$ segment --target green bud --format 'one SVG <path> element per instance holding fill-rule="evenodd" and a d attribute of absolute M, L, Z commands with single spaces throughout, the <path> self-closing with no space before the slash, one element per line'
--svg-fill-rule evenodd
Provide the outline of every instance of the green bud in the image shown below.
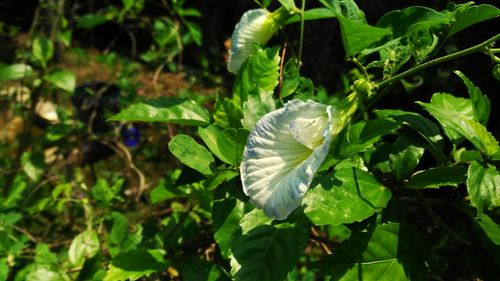
<path fill-rule="evenodd" d="M 499 81 L 500 81 L 500 64 L 497 64 L 493 67 L 492 72 L 493 76 Z"/>
<path fill-rule="evenodd" d="M 375 84 L 365 79 L 359 79 L 355 81 L 354 82 L 352 88 L 353 91 L 357 93 L 363 97 L 371 97 L 375 92 Z"/>

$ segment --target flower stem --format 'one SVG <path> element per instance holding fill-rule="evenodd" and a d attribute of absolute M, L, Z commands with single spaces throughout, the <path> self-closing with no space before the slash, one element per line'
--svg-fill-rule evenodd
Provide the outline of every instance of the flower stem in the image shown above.
<path fill-rule="evenodd" d="M 306 0 L 302 0 L 300 12 L 301 17 L 300 28 L 300 32 L 299 47 L 298 56 L 299 68 L 302 64 L 302 51 L 303 47 L 304 29 L 304 24 L 305 20 L 304 16 L 305 10 L 305 4 Z"/>
<path fill-rule="evenodd" d="M 481 43 L 466 49 L 444 56 L 435 59 L 416 66 L 403 72 L 392 77 L 386 80 L 384 80 L 375 85 L 377 89 L 382 87 L 398 81 L 405 77 L 413 74 L 424 69 L 441 63 L 459 58 L 470 54 L 479 52 L 486 51 L 487 46 L 491 44 L 500 39 L 500 33 Z"/>

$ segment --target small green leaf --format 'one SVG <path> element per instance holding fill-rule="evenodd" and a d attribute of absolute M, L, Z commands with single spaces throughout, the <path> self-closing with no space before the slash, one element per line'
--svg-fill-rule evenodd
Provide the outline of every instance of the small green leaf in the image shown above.
<path fill-rule="evenodd" d="M 395 174 L 397 180 L 400 181 L 408 176 L 413 170 L 417 165 L 421 157 L 423 156 L 425 149 L 415 144 L 415 142 L 411 136 L 404 134 L 400 134 L 393 145 L 392 153 L 388 156 L 391 162 L 391 166 Z"/>
<path fill-rule="evenodd" d="M 484 209 L 490 209 L 500 206 L 500 175 L 495 167 L 491 165 L 484 166 L 477 161 L 473 161 L 470 165 L 468 171 L 467 184 L 467 188 L 471 203 L 472 206 L 476 207 L 479 215 L 483 213 Z"/>
<path fill-rule="evenodd" d="M 308 229 L 302 226 L 298 226 L 285 228 L 279 228 L 267 225 L 258 227 L 241 236 L 232 243 L 231 248 L 234 258 L 241 267 L 236 273 L 236 280 L 245 281 L 264 281 L 285 280 L 288 272 L 292 271 L 308 241 Z"/>
<path fill-rule="evenodd" d="M 343 44 L 347 56 L 352 56 L 360 53 L 364 50 L 369 47 L 373 44 L 379 41 L 383 38 L 392 34 L 392 33 L 389 29 L 372 26 L 365 23 L 360 23 L 346 18 L 341 16 L 338 16 L 341 28 L 341 32 Z"/>
<path fill-rule="evenodd" d="M 233 100 L 235 104 L 240 106 L 247 100 L 247 96 L 255 87 L 271 93 L 278 84 L 280 59 L 279 51 L 278 47 L 264 49 L 257 48 L 256 52 L 250 56 L 240 69 L 236 78 L 233 89 Z"/>
<path fill-rule="evenodd" d="M 241 234 L 241 229 L 239 223 L 244 215 L 244 204 L 242 201 L 234 199 L 226 199 L 214 203 L 212 209 L 212 216 L 214 233 L 214 237 L 217 242 L 223 256 L 228 258 L 228 251 L 231 243 L 235 235 Z"/>
<path fill-rule="evenodd" d="M 494 155 L 499 149 L 498 142 L 487 130 L 484 126 L 474 120 L 473 108 L 470 100 L 458 98 L 452 96 L 448 94 L 437 93 L 432 96 L 431 103 L 416 102 L 421 105 L 432 115 L 439 121 L 446 133 L 451 140 L 456 142 L 460 140 L 460 137 L 463 137 L 470 141 L 473 145 L 487 155 L 490 156 Z"/>
<path fill-rule="evenodd" d="M 237 128 L 241 127 L 241 120 L 243 117 L 243 113 L 241 112 L 240 105 L 231 100 L 226 97 L 222 98 L 218 95 L 217 95 L 215 103 L 214 114 L 213 113 L 214 119 L 214 123 L 219 126 L 225 128 Z"/>
<path fill-rule="evenodd" d="M 335 250 L 333 254 L 327 256 L 320 261 L 316 263 L 317 270 L 331 276 L 333 280 L 345 281 L 350 280 L 428 280 L 428 271 L 425 264 L 430 251 L 429 245 L 425 236 L 412 226 L 394 223 L 379 225 L 365 232 L 361 232 L 356 234 L 350 239 L 343 242 L 340 247 Z"/>
<path fill-rule="evenodd" d="M 68 254 L 68 258 L 72 265 L 78 267 L 82 266 L 86 259 L 92 258 L 100 249 L 98 235 L 95 230 L 86 230 L 75 237 L 72 242 L 69 248 Z"/>
<path fill-rule="evenodd" d="M 186 22 L 186 26 L 188 27 L 189 33 L 196 44 L 197 46 L 201 46 L 202 44 L 202 33 L 201 29 L 199 25 L 193 22 Z"/>
<path fill-rule="evenodd" d="M 241 161 L 241 156 L 242 158 L 244 148 L 246 144 L 249 132 L 247 130 L 239 128 L 240 129 L 229 128 L 222 131 L 217 137 L 217 144 L 221 153 L 225 159 L 228 163 L 233 165 L 238 166 Z"/>
<path fill-rule="evenodd" d="M 34 39 L 32 49 L 33 55 L 37 61 L 38 60 L 41 63 L 43 67 L 45 67 L 48 61 L 53 57 L 54 51 L 54 47 L 52 41 L 47 38 L 48 37 L 43 36 L 39 36 Z"/>
<path fill-rule="evenodd" d="M 17 64 L 5 65 L 1 64 L 0 67 L 0 82 L 4 82 L 23 78 L 28 77 L 33 75 L 33 71 L 32 67 L 26 64 Z"/>
<path fill-rule="evenodd" d="M 484 249 L 488 251 L 495 260 L 497 264 L 500 264 L 500 225 L 493 220 L 490 216 L 484 214 L 478 218 L 473 220 L 474 230 L 482 245 Z"/>
<path fill-rule="evenodd" d="M 105 16 L 98 14 L 86 14 L 76 20 L 76 27 L 79 28 L 90 29 L 100 25 L 108 21 L 108 20 Z"/>
<path fill-rule="evenodd" d="M 103 281 L 124 281 L 128 280 L 133 281 L 142 277 L 146 277 L 155 272 L 164 272 L 167 268 L 167 264 L 163 259 L 161 251 L 155 250 L 138 249 L 119 254 L 112 260 L 105 277 Z"/>
<path fill-rule="evenodd" d="M 57 87 L 71 93 L 74 91 L 76 83 L 76 78 L 73 72 L 65 70 L 57 70 L 44 76 L 43 78 Z"/>
<path fill-rule="evenodd" d="M 375 113 L 380 118 L 391 118 L 400 122 L 408 126 L 414 130 L 422 136 L 431 146 L 430 152 L 438 159 L 443 159 L 446 157 L 442 151 L 444 148 L 444 140 L 437 125 L 428 119 L 419 114 L 413 112 L 409 112 L 400 110 L 376 110 Z"/>
<path fill-rule="evenodd" d="M 486 20 L 492 19 L 500 16 L 500 10 L 494 6 L 486 4 L 474 5 L 473 2 L 468 2 L 466 3 L 457 5 L 450 15 L 455 18 L 455 20 L 448 34 L 448 38 L 449 37 L 462 30 L 468 27 Z"/>
<path fill-rule="evenodd" d="M 215 161 L 211 153 L 203 146 L 199 144 L 191 137 L 187 135 L 180 134 L 176 136 L 170 141 L 168 145 L 169 149 L 175 156 L 180 161 L 187 166 L 196 170 L 205 175 L 213 175 L 212 166 Z"/>
<path fill-rule="evenodd" d="M 408 181 L 405 186 L 408 188 L 417 189 L 434 188 L 438 188 L 444 186 L 451 186 L 456 187 L 460 184 L 466 182 L 467 168 L 460 166 L 453 166 L 451 167 L 443 167 L 431 168 L 427 170 L 418 172 L 413 175 Z"/>
<path fill-rule="evenodd" d="M 214 125 L 209 126 L 205 128 L 201 127 L 198 127 L 198 133 L 201 138 L 206 145 L 213 154 L 222 161 L 228 164 L 231 164 L 230 160 L 226 159 L 222 153 L 218 144 L 218 140 L 217 139 L 221 131 L 218 127 Z"/>
<path fill-rule="evenodd" d="M 254 91 L 247 97 L 247 101 L 243 102 L 243 118 L 241 122 L 244 128 L 251 131 L 255 125 L 255 123 L 259 120 L 266 114 L 276 109 L 276 102 L 273 97 L 272 93 L 267 92 L 261 89 L 254 88 Z"/>
<path fill-rule="evenodd" d="M 278 0 L 284 8 L 288 11 L 292 11 L 295 7 L 295 5 L 294 0 Z"/>
<path fill-rule="evenodd" d="M 304 21 L 308 21 L 324 19 L 335 18 L 336 14 L 330 9 L 326 8 L 312 8 L 314 9 L 306 10 L 304 13 Z M 290 16 L 285 23 L 286 25 L 289 24 L 299 22 L 301 21 L 301 15 L 299 14 L 295 14 L 291 16 Z"/>
<path fill-rule="evenodd" d="M 455 71 L 455 74 L 459 76 L 462 79 L 466 86 L 473 106 L 472 105 L 474 116 L 474 120 L 485 126 L 486 126 L 490 114 L 490 110 L 491 106 L 488 97 L 483 95 L 480 89 L 473 84 L 463 73 L 459 71 Z"/>
<path fill-rule="evenodd" d="M 162 122 L 168 122 L 182 125 L 203 126 L 208 125 L 210 121 L 210 116 L 205 109 L 192 100 L 172 97 L 160 97 L 160 98 L 132 105 L 110 118 L 108 120 L 117 121 L 125 121 Z"/>
<path fill-rule="evenodd" d="M 316 186 L 306 194 L 303 203 L 305 207 L 304 212 L 309 219 L 317 225 L 336 225 L 360 221 L 383 209 L 386 205 L 391 197 L 391 192 L 382 185 L 378 183 L 374 176 L 369 173 L 356 168 L 346 169 L 335 170 L 335 174 L 331 177 L 321 177 L 317 179 Z"/>

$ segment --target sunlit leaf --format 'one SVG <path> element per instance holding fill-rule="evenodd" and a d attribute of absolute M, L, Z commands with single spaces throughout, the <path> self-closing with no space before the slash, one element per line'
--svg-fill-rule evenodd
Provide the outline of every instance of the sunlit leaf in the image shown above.
<path fill-rule="evenodd" d="M 374 176 L 369 173 L 356 168 L 346 169 L 337 170 L 332 177 L 321 177 L 317 179 L 316 186 L 306 194 L 303 203 L 305 213 L 311 221 L 317 225 L 336 225 L 360 221 L 383 209 L 391 197 L 391 192 L 377 181 Z"/>
<path fill-rule="evenodd" d="M 205 175 L 209 175 L 213 174 L 212 166 L 215 160 L 210 152 L 203 146 L 199 144 L 191 137 L 187 135 L 179 134 L 174 137 L 168 144 L 170 150 L 175 156 L 180 161 L 187 166 L 196 170 Z"/>
<path fill-rule="evenodd" d="M 164 272 L 167 268 L 167 264 L 163 259 L 161 252 L 157 251 L 142 249 L 138 249 L 119 254 L 112 260 L 105 277 L 103 281 L 124 281 L 128 280 L 133 281 L 142 277 L 146 277 L 155 272 Z"/>
<path fill-rule="evenodd" d="M 100 249 L 98 234 L 95 230 L 86 230 L 75 237 L 72 242 L 69 248 L 68 253 L 68 257 L 70 262 L 75 266 L 82 266 L 85 260 L 93 257 Z"/>
<path fill-rule="evenodd" d="M 19 79 L 32 76 L 33 74 L 33 70 L 31 66 L 26 64 L 16 64 L 6 65 L 0 64 L 0 82 L 4 82 L 6 81 Z"/>
<path fill-rule="evenodd" d="M 275 47 L 276 48 L 265 48 L 267 49 L 258 48 L 256 52 L 248 58 L 248 60 L 244 63 L 239 71 L 234 84 L 233 91 L 234 103 L 241 106 L 247 99 L 247 95 L 256 87 L 271 93 L 278 84 L 280 59 L 279 52 L 279 48 Z"/>
<path fill-rule="evenodd" d="M 395 223 L 389 223 L 391 224 L 379 225 L 364 232 L 357 233 L 350 239 L 343 242 L 339 248 L 335 249 L 334 253 L 324 258 L 315 265 L 320 271 L 331 276 L 333 280 L 347 281 L 362 280 L 428 280 L 428 271 L 425 263 L 430 251 L 426 237 L 413 227 L 408 225 L 402 225 Z"/>
<path fill-rule="evenodd" d="M 455 20 L 449 32 L 448 33 L 448 37 L 453 35 L 458 32 L 480 22 L 495 18 L 500 16 L 500 9 L 494 6 L 486 4 L 474 5 L 473 2 L 467 2 L 467 3 L 456 5 L 450 15 L 455 18 Z"/>
<path fill-rule="evenodd" d="M 246 144 L 249 132 L 247 130 L 239 128 L 240 129 L 228 128 L 220 133 L 217 137 L 217 143 L 220 152 L 227 161 L 231 164 L 237 166 L 241 161 L 243 155 L 243 151 Z"/>
<path fill-rule="evenodd" d="M 71 93 L 74 91 L 76 83 L 76 78 L 74 73 L 70 71 L 64 70 L 56 70 L 44 76 L 44 79 L 59 88 Z"/>
<path fill-rule="evenodd" d="M 169 122 L 183 125 L 202 126 L 207 125 L 210 121 L 210 116 L 206 110 L 192 100 L 172 97 L 162 97 L 157 99 L 139 103 L 130 106 L 119 113 L 109 118 L 109 120 L 116 121 L 132 121 L 155 122 Z"/>
<path fill-rule="evenodd" d="M 266 114 L 276 109 L 276 102 L 273 97 L 272 93 L 267 92 L 261 89 L 254 88 L 254 91 L 247 97 L 247 101 L 243 105 L 243 118 L 241 122 L 244 128 L 250 131 L 254 128 L 256 122 L 262 118 Z"/>
<path fill-rule="evenodd" d="M 490 209 L 500 206 L 500 175 L 495 166 L 489 165 L 485 166 L 474 160 L 470 165 L 468 170 L 467 185 L 467 190 L 469 194 L 471 205 L 477 208 L 478 214 L 481 215 L 485 209 Z"/>
<path fill-rule="evenodd" d="M 459 71 L 454 72 L 462 79 L 466 86 L 469 94 L 472 105 L 474 116 L 474 120 L 481 124 L 486 126 L 490 113 L 490 102 L 487 96 L 483 95 L 480 89 L 471 82 L 463 73 Z"/>

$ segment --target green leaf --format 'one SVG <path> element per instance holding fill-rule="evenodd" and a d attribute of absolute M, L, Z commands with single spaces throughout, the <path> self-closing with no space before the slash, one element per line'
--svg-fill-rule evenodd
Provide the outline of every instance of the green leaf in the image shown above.
<path fill-rule="evenodd" d="M 379 41 L 383 38 L 392 34 L 392 33 L 389 29 L 372 26 L 365 23 L 360 23 L 346 18 L 342 16 L 337 16 L 340 23 L 342 40 L 345 51 L 347 56 L 352 56 L 360 53 L 364 50 L 369 47 L 373 44 Z"/>
<path fill-rule="evenodd" d="M 123 179 L 117 181 L 114 185 L 110 187 L 105 179 L 98 179 L 97 183 L 96 184 L 92 189 L 92 195 L 99 205 L 106 207 L 108 207 L 113 199 L 115 198 L 120 191 L 124 181 Z"/>
<path fill-rule="evenodd" d="M 299 61 L 292 59 L 288 61 L 285 64 L 283 72 L 283 81 L 280 93 L 280 98 L 284 98 L 294 93 L 300 83 Z"/>
<path fill-rule="evenodd" d="M 500 206 L 500 175 L 495 167 L 491 165 L 484 166 L 474 160 L 470 165 L 468 170 L 467 189 L 470 199 L 471 205 L 477 208 L 478 214 L 481 215 L 485 209 L 492 209 Z"/>
<path fill-rule="evenodd" d="M 415 142 L 412 137 L 406 134 L 400 134 L 393 145 L 392 152 L 389 156 L 391 163 L 392 170 L 394 171 L 397 180 L 400 181 L 408 176 L 413 170 L 417 165 L 421 157 L 423 156 L 425 149 L 415 144 Z"/>
<path fill-rule="evenodd" d="M 438 126 L 434 123 L 428 119 L 419 114 L 413 112 L 409 112 L 400 110 L 376 110 L 375 113 L 379 118 L 391 118 L 400 122 L 408 126 L 414 130 L 422 136 L 431 146 L 430 152 L 438 159 L 443 159 L 446 157 L 442 151 L 444 148 L 444 141 Z"/>
<path fill-rule="evenodd" d="M 252 230 L 235 240 L 231 247 L 232 252 L 235 259 L 241 267 L 236 273 L 236 280 L 245 281 L 265 281 L 284 280 L 289 272 L 293 269 L 298 261 L 299 257 L 307 243 L 308 239 L 308 232 L 306 227 L 300 226 L 281 228 L 266 225 L 258 227 Z"/>
<path fill-rule="evenodd" d="M 196 170 L 205 175 L 213 175 L 212 166 L 215 161 L 211 153 L 203 146 L 199 144 L 191 137 L 187 135 L 181 134 L 176 136 L 170 141 L 168 145 L 169 149 L 174 156 L 182 163 L 191 168 Z"/>
<path fill-rule="evenodd" d="M 211 125 L 205 128 L 199 127 L 198 128 L 198 133 L 201 138 L 206 145 L 213 154 L 222 161 L 228 164 L 232 164 L 229 160 L 225 158 L 220 149 L 218 143 L 217 138 L 221 132 L 221 131 L 218 127 L 214 125 Z"/>
<path fill-rule="evenodd" d="M 47 38 L 48 37 L 43 36 L 39 36 L 34 39 L 32 49 L 33 55 L 35 59 L 39 61 L 44 68 L 45 68 L 47 62 L 53 57 L 54 51 L 54 47 L 52 41 Z"/>
<path fill-rule="evenodd" d="M 76 83 L 76 78 L 73 72 L 65 70 L 56 70 L 51 73 L 44 76 L 43 78 L 57 87 L 70 93 L 74 91 Z"/>
<path fill-rule="evenodd" d="M 205 109 L 192 100 L 172 97 L 160 97 L 160 98 L 132 105 L 110 118 L 108 120 L 117 121 L 129 121 L 133 122 L 137 121 L 150 122 L 168 122 L 182 125 L 203 126 L 208 125 L 210 121 L 210 116 Z"/>
<path fill-rule="evenodd" d="M 229 127 L 236 128 L 241 127 L 241 120 L 243 117 L 243 113 L 241 112 L 240 105 L 231 100 L 226 97 L 221 98 L 218 94 L 215 102 L 214 115 L 213 113 L 214 119 L 214 123 L 219 126 L 225 128 L 231 128 Z"/>
<path fill-rule="evenodd" d="M 469 2 L 457 5 L 450 15 L 455 18 L 451 29 L 448 33 L 448 37 L 449 37 L 460 31 L 480 22 L 488 20 L 500 16 L 500 10 L 494 6 L 485 4 L 478 5 L 474 5 L 473 2 Z"/>
<path fill-rule="evenodd" d="M 32 67 L 26 64 L 23 64 L 19 63 L 21 64 L 16 64 L 6 65 L 0 64 L 0 83 L 3 82 L 24 78 L 28 77 L 33 75 L 33 71 Z"/>
<path fill-rule="evenodd" d="M 138 249 L 126 252 L 118 255 L 112 260 L 105 277 L 103 281 L 124 281 L 129 280 L 133 281 L 142 277 L 146 277 L 155 272 L 164 272 L 167 268 L 167 264 L 162 257 L 161 251 L 155 250 Z"/>
<path fill-rule="evenodd" d="M 418 172 L 413 175 L 408 181 L 405 186 L 408 188 L 416 189 L 433 188 L 438 188 L 444 186 L 451 186 L 456 187 L 460 184 L 466 182 L 467 168 L 460 166 L 452 166 L 450 167 L 443 167 L 431 168 L 427 170 Z"/>
<path fill-rule="evenodd" d="M 356 234 L 350 239 L 343 242 L 340 247 L 335 250 L 333 254 L 327 256 L 315 265 L 319 271 L 331 276 L 332 280 L 346 281 L 357 280 L 428 280 L 428 273 L 425 263 L 430 251 L 426 237 L 412 226 L 394 223 L 379 225 L 365 232 L 361 232 Z"/>
<path fill-rule="evenodd" d="M 416 102 L 421 105 L 432 115 L 439 121 L 446 133 L 451 140 L 456 142 L 459 140 L 459 136 L 463 137 L 470 141 L 473 145 L 487 155 L 490 156 L 494 155 L 499 149 L 497 140 L 489 133 L 485 127 L 477 122 L 473 121 L 474 118 L 472 106 L 471 102 L 468 100 L 454 97 L 448 94 L 437 93 L 432 96 L 431 103 Z"/>
<path fill-rule="evenodd" d="M 261 89 L 254 88 L 254 91 L 247 97 L 247 101 L 243 102 L 243 118 L 241 121 L 243 127 L 249 131 L 251 131 L 255 125 L 255 123 L 259 120 L 266 114 L 276 109 L 276 102 L 273 97 L 272 93 L 267 92 Z"/>
<path fill-rule="evenodd" d="M 493 220 L 490 216 L 484 214 L 477 219 L 474 219 L 473 222 L 474 230 L 482 245 L 484 249 L 486 249 L 496 261 L 497 265 L 500 264 L 500 225 Z"/>
<path fill-rule="evenodd" d="M 242 234 L 246 234 L 247 233 L 251 230 L 260 226 L 265 225 L 269 225 L 272 223 L 273 219 L 267 217 L 263 211 L 263 210 L 255 208 L 244 216 L 240 222 L 241 230 L 242 230 Z"/>
<path fill-rule="evenodd" d="M 244 202 L 234 199 L 226 199 L 214 203 L 212 209 L 212 216 L 214 233 L 214 237 L 217 242 L 223 256 L 228 258 L 228 251 L 231 243 L 235 235 L 241 234 L 241 229 L 239 223 L 244 215 Z"/>
<path fill-rule="evenodd" d="M 472 103 L 472 107 L 474 115 L 474 121 L 478 122 L 486 127 L 490 113 L 490 102 L 487 96 L 484 96 L 479 88 L 474 85 L 463 73 L 457 70 L 455 73 L 457 75 L 462 79 L 466 86 Z"/>
<path fill-rule="evenodd" d="M 256 52 L 250 56 L 240 69 L 236 78 L 233 89 L 233 100 L 235 104 L 239 106 L 243 105 L 243 102 L 247 100 L 247 96 L 255 87 L 271 93 L 278 84 L 280 60 L 279 51 L 278 47 L 264 49 L 257 48 Z"/>
<path fill-rule="evenodd" d="M 180 271 L 181 280 L 206 281 L 221 281 L 230 280 L 214 262 L 210 262 L 205 260 L 197 259 L 179 259 L 175 261 L 173 266 Z"/>
<path fill-rule="evenodd" d="M 247 130 L 239 128 L 240 129 L 229 128 L 222 131 L 217 137 L 217 143 L 220 152 L 226 161 L 225 162 L 233 165 L 238 166 L 241 161 L 241 156 L 242 158 L 244 148 L 246 144 L 249 132 Z"/>
<path fill-rule="evenodd" d="M 304 13 L 304 21 L 320 20 L 321 19 L 335 18 L 336 14 L 330 9 L 326 8 L 312 8 L 314 9 L 306 10 Z M 293 23 L 300 22 L 301 20 L 301 15 L 299 14 L 295 14 L 291 16 L 290 16 L 285 23 L 285 25 Z"/>
<path fill-rule="evenodd" d="M 76 20 L 76 27 L 79 28 L 90 29 L 100 25 L 108 21 L 108 20 L 105 16 L 98 14 L 86 14 Z"/>
<path fill-rule="evenodd" d="M 68 258 L 70 262 L 73 266 L 79 267 L 83 265 L 86 259 L 92 258 L 100 249 L 99 239 L 96 231 L 90 229 L 81 233 L 74 238 L 69 248 L 68 254 Z"/>
<path fill-rule="evenodd" d="M 193 22 L 186 22 L 186 27 L 187 25 L 190 34 L 197 46 L 201 46 L 202 44 L 202 33 L 201 29 L 199 25 Z"/>
<path fill-rule="evenodd" d="M 14 180 L 14 181 L 8 194 L 6 198 L 0 198 L 2 199 L 0 203 L 0 209 L 7 209 L 11 208 L 16 207 L 18 203 L 24 199 L 23 194 L 27 187 L 28 186 L 26 182 L 23 178 L 24 177 L 17 176 Z"/>
<path fill-rule="evenodd" d="M 8 275 L 9 277 L 9 267 L 7 264 L 7 260 L 6 258 L 2 258 L 1 260 L 0 258 L 0 281 L 7 281 Z"/>
<path fill-rule="evenodd" d="M 288 11 L 292 11 L 295 7 L 295 5 L 294 0 L 278 0 L 284 8 Z"/>
<path fill-rule="evenodd" d="M 378 183 L 374 176 L 369 173 L 356 168 L 336 170 L 332 177 L 321 177 L 317 179 L 316 186 L 306 194 L 303 203 L 305 207 L 304 212 L 309 219 L 316 225 L 336 225 L 360 221 L 383 209 L 391 197 L 391 192 L 382 185 Z"/>
<path fill-rule="evenodd" d="M 44 171 L 45 164 L 44 159 L 44 155 L 40 153 L 38 153 L 24 152 L 22 156 L 21 157 L 21 162 L 23 170 L 26 174 L 31 180 L 36 181 L 40 178 Z"/>

